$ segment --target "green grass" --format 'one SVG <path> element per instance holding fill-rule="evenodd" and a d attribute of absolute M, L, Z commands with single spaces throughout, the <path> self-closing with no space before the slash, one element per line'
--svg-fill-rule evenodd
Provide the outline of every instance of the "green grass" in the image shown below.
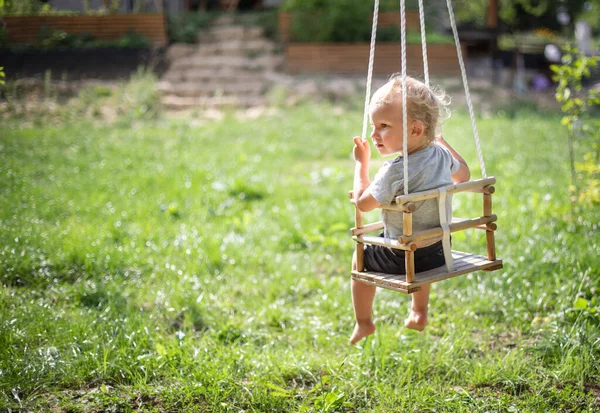
<path fill-rule="evenodd" d="M 427 334 L 418 334 L 402 329 L 410 297 L 380 290 L 374 305 L 378 332 L 355 347 L 346 344 L 354 323 L 348 282 L 353 243 L 347 231 L 353 224 L 353 211 L 346 195 L 352 184 L 351 136 L 360 132 L 361 112 L 314 103 L 250 121 L 231 116 L 192 127 L 190 121 L 158 119 L 101 126 L 85 121 L 22 127 L 18 118 L 4 120 L 0 133 L 0 411 L 115 412 L 143 411 L 288 412 L 296 411 L 579 412 L 600 410 L 600 324 L 597 308 L 600 283 L 598 208 L 581 208 L 580 216 L 571 220 L 566 136 L 557 116 L 517 110 L 513 116 L 478 119 L 488 174 L 498 177 L 494 206 L 498 215 L 497 250 L 506 267 L 500 272 L 471 274 L 434 285 Z M 445 136 L 470 161 L 475 178 L 480 175 L 468 117 L 457 112 L 445 127 Z M 456 249 L 484 252 L 481 232 L 454 236 Z M 480 211 L 475 197 L 455 197 L 456 216 Z"/>

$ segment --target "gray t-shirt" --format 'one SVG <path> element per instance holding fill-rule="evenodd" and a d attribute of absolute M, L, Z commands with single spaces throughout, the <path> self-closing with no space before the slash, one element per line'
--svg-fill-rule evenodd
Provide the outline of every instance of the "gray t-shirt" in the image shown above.
<path fill-rule="evenodd" d="M 460 164 L 445 147 L 436 144 L 432 145 L 408 156 L 408 185 L 410 193 L 429 190 L 452 184 L 451 175 L 459 170 Z M 389 206 L 397 195 L 404 195 L 404 158 L 400 156 L 394 160 L 385 162 L 375 176 L 370 185 L 370 191 L 374 198 L 383 206 Z M 413 232 L 440 226 L 438 203 L 438 198 L 423 201 L 415 202 L 416 209 L 413 214 Z M 401 211 L 382 210 L 382 218 L 384 225 L 384 237 L 389 238 L 398 238 L 403 233 L 403 215 Z M 447 211 L 448 215 L 452 211 Z"/>

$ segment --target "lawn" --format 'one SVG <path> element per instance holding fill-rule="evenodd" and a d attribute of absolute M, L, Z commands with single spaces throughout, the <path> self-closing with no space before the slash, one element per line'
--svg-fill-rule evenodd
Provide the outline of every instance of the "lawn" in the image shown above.
<path fill-rule="evenodd" d="M 347 341 L 353 327 L 349 271 L 353 245 L 348 229 L 353 226 L 353 209 L 346 195 L 352 184 L 351 137 L 361 132 L 361 110 L 315 102 L 248 120 L 233 116 L 200 122 L 170 118 L 100 125 L 84 119 L 62 123 L 21 125 L 19 117 L 2 121 L 0 132 L 0 411 L 105 412 L 548 412 L 588 412 L 600 410 L 600 263 L 599 208 L 581 205 L 571 212 L 566 134 L 558 115 L 524 109 L 503 111 L 477 119 L 488 173 L 498 178 L 493 206 L 498 217 L 497 254 L 505 262 L 503 271 L 471 274 L 435 284 L 431 297 L 430 324 L 425 334 L 403 329 L 411 297 L 380 289 L 375 301 L 376 334 L 352 347 Z M 444 127 L 444 135 L 470 162 L 474 177 L 480 176 L 468 115 L 457 111 Z M 485 252 L 481 231 L 455 235 L 455 249 Z M 455 197 L 456 216 L 479 211 L 479 197 Z M 383 160 L 375 155 L 374 169 Z"/>

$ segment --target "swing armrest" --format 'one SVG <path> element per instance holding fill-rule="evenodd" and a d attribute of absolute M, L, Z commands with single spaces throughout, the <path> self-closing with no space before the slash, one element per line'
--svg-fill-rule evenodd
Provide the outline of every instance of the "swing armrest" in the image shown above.
<path fill-rule="evenodd" d="M 379 221 L 374 223 L 368 224 L 360 228 L 356 228 L 356 227 L 350 229 L 350 233 L 354 236 L 359 235 L 370 232 L 379 231 L 383 229 L 384 227 L 383 221 Z"/>
<path fill-rule="evenodd" d="M 479 224 L 475 226 L 474 226 L 470 228 L 490 231 L 495 231 L 497 228 L 497 224 L 494 222 L 488 222 L 490 223 Z M 461 218 L 453 217 L 452 222 L 452 224 L 456 224 L 465 222 L 466 221 L 470 221 L 469 219 L 465 218 Z"/>
<path fill-rule="evenodd" d="M 478 192 L 491 194 L 495 192 L 495 188 L 492 186 L 496 181 L 495 176 L 461 183 L 449 185 L 445 187 L 447 195 L 458 192 Z M 438 189 L 432 189 L 432 190 L 410 193 L 407 195 L 397 196 L 395 199 L 396 203 L 400 205 L 410 202 L 422 201 L 425 200 L 439 197 L 439 193 Z"/>

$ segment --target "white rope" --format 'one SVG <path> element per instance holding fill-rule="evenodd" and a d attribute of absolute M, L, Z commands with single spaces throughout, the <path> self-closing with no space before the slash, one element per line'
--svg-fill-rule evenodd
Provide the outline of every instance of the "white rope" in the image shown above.
<path fill-rule="evenodd" d="M 426 37 L 425 21 L 424 12 L 423 0 L 418 0 L 419 8 L 419 13 L 421 33 L 422 53 L 423 60 L 424 80 L 425 85 L 429 88 L 429 73 L 427 52 Z"/>
<path fill-rule="evenodd" d="M 408 182 L 409 178 L 408 173 L 408 140 L 407 142 L 408 132 L 407 108 L 406 80 L 407 75 L 406 72 L 406 32 L 405 9 L 405 0 L 400 0 L 400 15 L 401 37 L 401 66 L 402 72 L 401 76 L 402 86 L 402 106 L 403 128 L 403 149 L 404 167 L 403 171 L 404 181 L 404 194 L 408 196 L 409 190 Z"/>
<path fill-rule="evenodd" d="M 451 0 L 446 0 L 448 10 L 456 47 L 465 93 L 466 98 L 473 131 L 481 170 L 483 178 L 487 178 L 486 170 L 480 145 L 478 131 L 476 125 L 474 111 L 467 81 L 466 72 L 456 26 Z"/>
<path fill-rule="evenodd" d="M 364 112 L 362 133 L 361 137 L 366 139 L 367 127 L 369 120 L 369 105 L 371 90 L 373 67 L 376 38 L 378 20 L 379 0 L 375 0 L 374 7 L 372 28 L 370 48 L 368 68 L 365 102 L 365 107 Z"/>

